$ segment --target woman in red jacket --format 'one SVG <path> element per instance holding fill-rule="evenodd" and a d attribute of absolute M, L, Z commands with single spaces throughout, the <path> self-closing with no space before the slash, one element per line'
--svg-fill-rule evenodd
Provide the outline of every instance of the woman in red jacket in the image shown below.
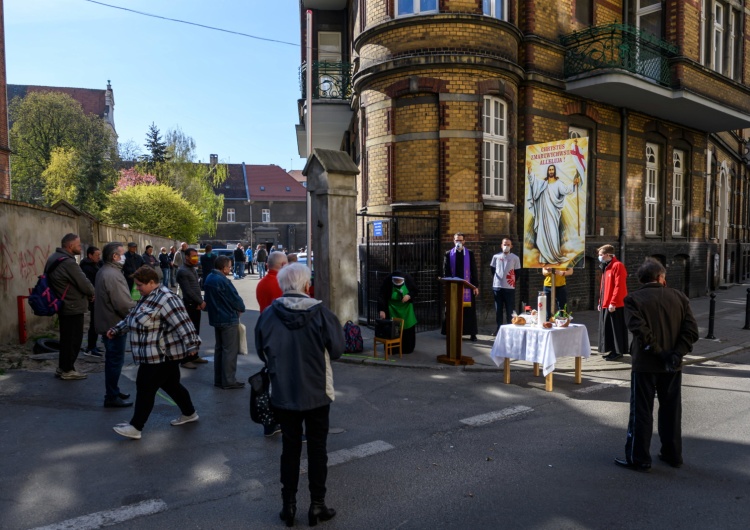
<path fill-rule="evenodd" d="M 604 359 L 610 361 L 618 360 L 628 352 L 628 334 L 624 316 L 624 299 L 627 295 L 627 272 L 624 264 L 615 258 L 613 245 L 604 245 L 598 249 L 600 265 L 602 272 L 599 304 L 598 308 L 600 312 L 598 349 L 600 353 L 605 354 Z"/>

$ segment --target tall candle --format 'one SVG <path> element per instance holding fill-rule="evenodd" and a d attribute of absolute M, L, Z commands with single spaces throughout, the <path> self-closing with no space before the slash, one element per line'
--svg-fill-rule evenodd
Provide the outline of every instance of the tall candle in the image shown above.
<path fill-rule="evenodd" d="M 547 310 L 547 297 L 546 293 L 542 291 L 543 292 L 539 292 L 538 298 L 537 309 L 537 321 L 540 328 L 542 325 L 546 320 Z"/>

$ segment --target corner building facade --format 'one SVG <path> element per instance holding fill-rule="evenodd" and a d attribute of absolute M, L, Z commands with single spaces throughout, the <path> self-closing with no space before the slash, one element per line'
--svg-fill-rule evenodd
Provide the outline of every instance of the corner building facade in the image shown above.
<path fill-rule="evenodd" d="M 597 247 L 611 242 L 630 271 L 629 282 L 636 288 L 635 270 L 646 256 L 656 257 L 667 266 L 669 284 L 697 297 L 723 283 L 738 282 L 750 277 L 750 200 L 746 146 L 750 115 L 748 12 L 744 1 L 734 0 L 356 0 L 304 0 L 301 6 L 328 21 L 339 14 L 346 57 L 352 63 L 350 124 L 339 131 L 340 149 L 348 151 L 361 170 L 358 185 L 360 211 L 370 214 L 406 213 L 441 217 L 442 244 L 448 249 L 454 232 L 463 232 L 480 268 L 482 303 L 492 305 L 489 264 L 503 237 L 511 237 L 519 255 L 523 246 L 524 160 L 526 145 L 582 136 L 589 136 L 588 200 L 585 268 L 569 279 L 569 299 L 574 310 L 595 308 L 598 294 Z M 518 300 L 529 300 L 541 289 L 542 277 L 538 270 L 524 270 Z"/>

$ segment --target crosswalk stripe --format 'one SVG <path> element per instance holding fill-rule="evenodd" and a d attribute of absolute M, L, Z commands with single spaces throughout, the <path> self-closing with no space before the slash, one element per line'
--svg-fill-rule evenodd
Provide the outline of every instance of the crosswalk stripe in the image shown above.
<path fill-rule="evenodd" d="M 491 423 L 492 422 L 502 420 L 520 414 L 532 411 L 534 410 L 529 407 L 521 405 L 510 407 L 504 409 L 483 414 L 459 420 L 462 423 L 472 426 L 479 426 Z"/>
<path fill-rule="evenodd" d="M 629 381 L 625 380 L 607 380 L 607 381 L 591 386 L 575 390 L 574 393 L 581 394 L 586 394 L 595 392 L 607 389 L 617 387 L 629 385 Z"/>
<path fill-rule="evenodd" d="M 151 499 L 135 504 L 128 505 L 115 509 L 98 512 L 82 516 L 51 525 L 36 528 L 33 530 L 92 530 L 121 523 L 138 517 L 155 514 L 167 510 L 167 504 L 160 499 Z"/>
<path fill-rule="evenodd" d="M 356 459 L 363 458 L 394 449 L 394 446 L 384 441 L 379 440 L 360 445 L 347 449 L 343 449 L 328 453 L 328 465 L 329 467 L 345 463 Z M 301 472 L 306 472 L 308 465 L 307 458 L 300 461 Z"/>

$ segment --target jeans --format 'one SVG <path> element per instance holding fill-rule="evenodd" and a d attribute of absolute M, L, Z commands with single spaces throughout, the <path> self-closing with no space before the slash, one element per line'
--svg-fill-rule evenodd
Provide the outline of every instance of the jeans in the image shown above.
<path fill-rule="evenodd" d="M 139 365 L 136 381 L 137 391 L 133 416 L 129 423 L 138 430 L 142 430 L 153 408 L 156 394 L 161 387 L 180 409 L 182 415 L 189 416 L 196 412 L 189 393 L 180 382 L 179 361 L 166 361 L 162 363 Z"/>
<path fill-rule="evenodd" d="M 171 270 L 168 268 L 163 268 L 161 269 L 163 277 L 162 281 L 163 285 L 163 286 L 169 288 L 170 286 Z"/>
<path fill-rule="evenodd" d="M 60 315 L 59 316 L 60 342 L 59 361 L 59 369 L 63 372 L 68 372 L 75 369 L 75 365 L 83 340 L 84 314 L 72 315 Z"/>
<path fill-rule="evenodd" d="M 223 387 L 237 383 L 236 376 L 237 359 L 239 348 L 239 328 L 238 324 L 215 326 L 214 380 L 214 385 Z"/>
<path fill-rule="evenodd" d="M 502 288 L 493 290 L 496 315 L 496 323 L 498 330 L 501 325 L 511 323 L 512 313 L 514 309 L 515 297 L 515 289 Z M 505 311 L 505 322 L 503 322 L 503 308 Z"/>
<path fill-rule="evenodd" d="M 562 309 L 564 309 L 567 304 L 567 295 L 566 286 L 558 286 L 555 290 L 555 301 L 557 307 L 555 311 Z M 552 315 L 551 296 L 551 287 L 544 286 L 543 290 L 547 295 L 548 302 L 547 305 L 547 320 L 549 321 Z"/>
<path fill-rule="evenodd" d="M 329 420 L 330 404 L 322 407 L 304 411 L 297 411 L 273 409 L 281 426 L 282 433 L 281 477 L 283 498 L 293 497 L 297 493 L 299 477 L 303 427 L 304 422 L 304 432 L 307 438 L 308 474 L 310 495 L 313 502 L 325 500 L 327 472 L 327 437 L 329 429 Z"/>
<path fill-rule="evenodd" d="M 172 288 L 173 288 L 177 287 L 177 283 L 176 279 L 177 275 L 177 267 L 173 267 L 173 268 L 170 272 L 170 283 Z"/>
<path fill-rule="evenodd" d="M 263 278 L 265 276 L 266 272 L 266 262 L 257 262 L 257 266 L 259 277 L 259 278 Z"/>
<path fill-rule="evenodd" d="M 115 400 L 120 395 L 119 380 L 124 362 L 124 357 L 127 339 L 127 334 L 123 334 L 110 339 L 104 334 L 103 339 L 105 350 L 105 401 L 110 400 Z"/>
<path fill-rule="evenodd" d="M 236 277 L 240 278 L 244 277 L 244 262 L 235 262 L 234 273 Z"/>

